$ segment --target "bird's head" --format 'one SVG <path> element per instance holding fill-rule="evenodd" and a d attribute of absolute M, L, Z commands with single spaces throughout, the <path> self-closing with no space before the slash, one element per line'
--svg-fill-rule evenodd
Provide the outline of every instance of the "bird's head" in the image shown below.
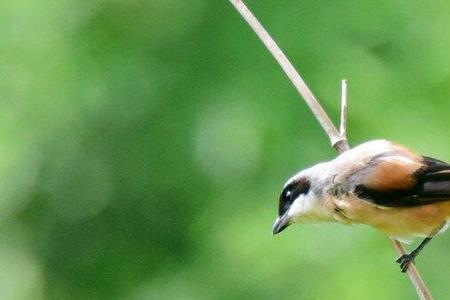
<path fill-rule="evenodd" d="M 286 183 L 281 193 L 279 200 L 278 217 L 273 226 L 273 234 L 278 234 L 290 225 L 296 222 L 308 213 L 312 208 L 315 196 L 311 189 L 311 180 L 306 176 L 300 175 L 292 178 Z"/>

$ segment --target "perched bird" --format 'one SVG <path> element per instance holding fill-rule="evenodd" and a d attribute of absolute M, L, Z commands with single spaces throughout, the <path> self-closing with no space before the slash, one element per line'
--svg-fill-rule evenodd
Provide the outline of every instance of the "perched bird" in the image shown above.
<path fill-rule="evenodd" d="M 442 161 L 419 155 L 405 147 L 385 140 L 374 140 L 360 145 L 343 153 L 332 161 L 321 163 L 300 172 L 287 181 L 280 195 L 278 217 L 273 226 L 273 234 L 278 234 L 291 224 L 326 221 L 348 224 L 367 224 L 383 232 L 392 238 L 405 242 L 417 238 L 424 238 L 419 246 L 409 253 L 402 256 L 398 259 L 402 272 L 406 272 L 409 264 L 435 235 L 445 230 L 450 219 L 450 165 Z"/>

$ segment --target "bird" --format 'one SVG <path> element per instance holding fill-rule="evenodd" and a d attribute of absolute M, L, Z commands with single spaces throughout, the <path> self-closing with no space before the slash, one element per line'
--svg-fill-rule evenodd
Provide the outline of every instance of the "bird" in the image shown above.
<path fill-rule="evenodd" d="M 278 216 L 272 228 L 273 235 L 280 233 L 290 225 L 297 223 L 335 222 L 345 224 L 364 224 L 370 226 L 405 244 L 421 237 L 421 243 L 412 251 L 399 257 L 397 261 L 402 272 L 406 272 L 409 266 L 433 237 L 447 229 L 450 219 L 450 165 L 443 161 L 418 154 L 406 147 L 397 143 L 385 140 L 373 140 L 361 144 L 341 154 L 331 161 L 319 163 L 296 174 L 286 182 L 279 197 Z"/>

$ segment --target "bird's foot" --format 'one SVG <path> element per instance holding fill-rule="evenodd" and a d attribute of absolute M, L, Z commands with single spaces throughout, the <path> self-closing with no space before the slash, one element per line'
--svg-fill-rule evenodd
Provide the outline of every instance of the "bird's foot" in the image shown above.
<path fill-rule="evenodd" d="M 405 273 L 407 270 L 411 262 L 414 262 L 415 257 L 414 253 L 409 253 L 411 254 L 405 254 L 396 260 L 397 263 L 400 264 L 401 272 Z"/>

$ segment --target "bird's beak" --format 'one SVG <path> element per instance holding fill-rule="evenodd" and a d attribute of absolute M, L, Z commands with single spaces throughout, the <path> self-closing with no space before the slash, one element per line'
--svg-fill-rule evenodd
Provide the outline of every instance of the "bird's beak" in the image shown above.
<path fill-rule="evenodd" d="M 289 221 L 289 217 L 287 213 L 284 214 L 284 215 L 277 218 L 273 226 L 272 231 L 274 235 L 279 233 L 289 226 L 290 225 Z"/>

